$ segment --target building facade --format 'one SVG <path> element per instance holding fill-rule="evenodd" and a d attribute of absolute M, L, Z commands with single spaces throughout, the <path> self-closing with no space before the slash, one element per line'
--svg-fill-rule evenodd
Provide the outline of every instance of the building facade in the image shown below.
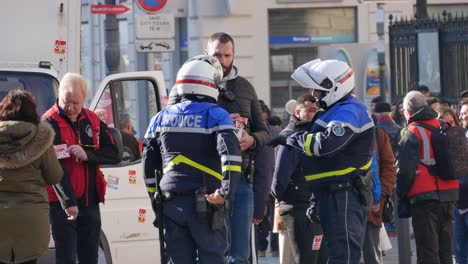
<path fill-rule="evenodd" d="M 167 87 L 172 87 L 178 68 L 187 58 L 203 53 L 209 36 L 214 32 L 221 31 L 228 33 L 234 37 L 236 57 L 234 64 L 239 68 L 240 74 L 253 83 L 259 97 L 272 107 L 274 113 L 280 116 L 284 114 L 284 104 L 291 98 L 295 98 L 308 90 L 300 88 L 290 77 L 293 70 L 300 65 L 315 58 L 329 59 L 333 58 L 345 61 L 355 70 L 357 80 L 355 94 L 367 102 L 379 94 L 379 89 L 376 46 L 377 35 L 376 28 L 377 1 L 337 0 L 168 0 L 166 6 L 158 12 L 175 14 L 176 34 L 175 38 L 176 48 L 173 53 L 137 53 L 135 46 L 135 16 L 145 14 L 134 1 L 128 0 L 119 2 L 130 7 L 131 11 L 118 16 L 121 53 L 121 71 L 163 69 Z M 98 0 L 83 0 L 83 44 L 83 67 L 85 75 L 91 83 L 97 83 L 105 73 L 105 63 L 103 63 L 104 45 L 102 38 L 104 17 L 91 16 L 87 6 Z M 391 13 L 394 18 L 413 17 L 417 0 L 397 1 L 388 0 L 384 6 L 386 38 L 388 43 L 388 17 Z M 468 0 L 427 0 L 429 15 L 441 13 L 444 9 L 450 12 L 468 12 Z"/>

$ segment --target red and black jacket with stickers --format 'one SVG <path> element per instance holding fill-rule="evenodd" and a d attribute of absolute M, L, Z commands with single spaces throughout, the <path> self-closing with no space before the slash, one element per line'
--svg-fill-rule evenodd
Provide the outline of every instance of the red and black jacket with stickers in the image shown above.
<path fill-rule="evenodd" d="M 56 134 L 54 140 L 54 145 L 66 144 L 68 148 L 73 145 L 80 145 L 87 154 L 88 160 L 82 162 L 78 160 L 73 156 L 59 160 L 64 171 L 64 175 L 60 183 L 48 188 L 49 202 L 55 202 L 60 201 L 64 208 L 77 205 L 78 199 L 85 204 L 103 202 L 106 188 L 106 183 L 104 176 L 99 168 L 99 164 L 116 164 L 120 162 L 114 140 L 110 133 L 106 124 L 99 120 L 99 117 L 93 112 L 84 108 L 78 117 L 76 122 L 71 122 L 56 103 L 42 117 L 51 124 Z"/>

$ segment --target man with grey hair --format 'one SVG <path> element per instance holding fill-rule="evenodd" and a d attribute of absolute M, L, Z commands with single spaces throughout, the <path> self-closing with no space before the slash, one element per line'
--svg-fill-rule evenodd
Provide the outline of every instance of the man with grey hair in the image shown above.
<path fill-rule="evenodd" d="M 52 233 L 55 244 L 56 264 L 75 264 L 77 259 L 79 263 L 98 264 L 98 252 L 101 228 L 101 221 L 99 203 L 104 201 L 106 185 L 103 173 L 99 170 L 99 165 L 120 163 L 118 150 L 107 126 L 96 114 L 83 106 L 87 93 L 86 81 L 81 75 L 74 73 L 66 73 L 62 79 L 58 91 L 58 100 L 42 117 L 49 122 L 55 131 L 54 145 L 56 153 L 64 172 L 62 180 L 53 189 L 48 187 L 48 194 L 50 205 L 50 216 Z"/>
<path fill-rule="evenodd" d="M 440 126 L 437 114 L 427 103 L 423 94 L 417 91 L 411 91 L 405 97 L 403 101 L 404 114 L 408 122 L 408 127 L 404 132 L 401 139 L 397 157 L 397 194 L 400 199 L 400 204 L 409 202 L 409 214 L 398 216 L 403 217 L 412 217 L 412 222 L 416 243 L 418 263 L 452 263 L 452 251 L 451 247 L 452 237 L 452 221 L 456 202 L 458 198 L 458 180 L 444 180 L 434 173 L 432 168 L 435 163 L 435 158 L 430 139 L 432 131 L 423 126 L 431 126 L 435 128 Z"/>

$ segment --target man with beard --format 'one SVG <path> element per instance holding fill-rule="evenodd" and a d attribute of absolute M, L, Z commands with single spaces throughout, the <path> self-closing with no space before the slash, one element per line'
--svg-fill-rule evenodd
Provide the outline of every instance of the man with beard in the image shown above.
<path fill-rule="evenodd" d="M 269 136 L 257 95 L 253 87 L 248 80 L 238 75 L 238 69 L 234 66 L 235 48 L 234 41 L 230 35 L 222 32 L 216 32 L 209 38 L 205 54 L 217 57 L 223 68 L 223 80 L 219 88 L 220 94 L 216 102 L 227 111 L 236 127 L 242 153 L 242 162 L 241 171 L 243 176 L 239 182 L 232 207 L 232 211 L 230 215 L 231 229 L 231 242 L 230 249 L 227 254 L 229 263 L 249 263 L 251 248 L 251 233 L 252 222 L 258 225 L 262 220 L 265 213 L 266 201 L 269 193 L 260 190 L 269 190 L 263 186 L 271 181 L 258 177 L 253 179 L 253 162 L 256 151 L 265 144 Z M 173 86 L 167 105 L 173 104 L 181 100 Z"/>

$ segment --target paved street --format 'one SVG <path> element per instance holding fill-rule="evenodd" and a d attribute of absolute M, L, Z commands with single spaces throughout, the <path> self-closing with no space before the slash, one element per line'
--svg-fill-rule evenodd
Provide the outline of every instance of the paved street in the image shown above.
<path fill-rule="evenodd" d="M 390 251 L 386 252 L 386 254 L 383 259 L 385 264 L 398 264 L 398 250 L 397 239 L 393 237 L 391 238 L 390 239 L 392 244 L 392 248 Z M 279 258 L 277 257 L 261 257 L 263 258 L 259 258 L 259 264 L 279 264 Z M 412 259 L 411 263 L 416 263 L 415 246 L 414 240 L 411 240 L 411 246 L 413 254 L 412 255 Z"/>

